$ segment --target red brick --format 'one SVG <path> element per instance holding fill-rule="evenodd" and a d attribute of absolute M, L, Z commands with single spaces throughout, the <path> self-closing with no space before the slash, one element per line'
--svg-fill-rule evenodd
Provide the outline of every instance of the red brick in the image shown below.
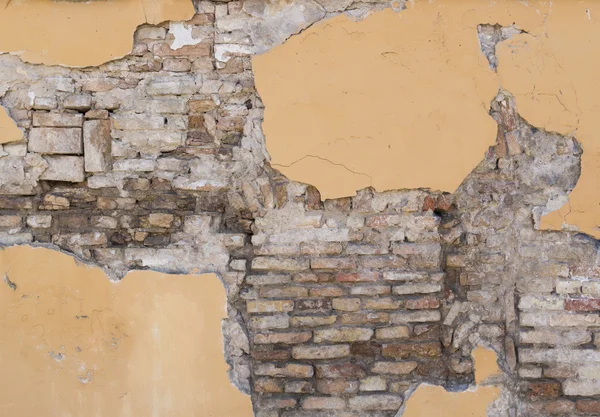
<path fill-rule="evenodd" d="M 594 311 L 600 310 L 600 299 L 567 299 L 565 302 L 565 309 L 568 311 L 577 311 L 581 312 Z"/>
<path fill-rule="evenodd" d="M 351 313 L 341 314 L 340 319 L 342 324 L 352 325 L 357 324 L 368 324 L 389 323 L 389 313 L 381 312 L 366 312 L 364 313 Z"/>
<path fill-rule="evenodd" d="M 291 357 L 291 353 L 289 349 L 285 348 L 280 348 L 272 346 L 255 346 L 252 350 L 251 355 L 253 359 L 260 361 L 286 361 Z"/>
<path fill-rule="evenodd" d="M 314 287 L 310 289 L 310 297 L 336 297 L 343 296 L 344 292 L 341 288 L 337 287 L 329 286 L 325 286 L 321 287 Z"/>
<path fill-rule="evenodd" d="M 578 400 L 576 403 L 576 407 L 577 411 L 588 414 L 599 414 L 600 416 L 600 400 Z"/>
<path fill-rule="evenodd" d="M 557 397 L 561 395 L 561 383 L 554 381 L 541 381 L 539 382 L 532 382 L 525 386 L 526 392 L 529 397 L 533 399 L 540 398 Z"/>
<path fill-rule="evenodd" d="M 421 298 L 413 299 L 409 299 L 405 301 L 405 307 L 408 309 L 434 309 L 439 308 L 440 304 L 439 300 L 433 297 L 423 297 Z"/>

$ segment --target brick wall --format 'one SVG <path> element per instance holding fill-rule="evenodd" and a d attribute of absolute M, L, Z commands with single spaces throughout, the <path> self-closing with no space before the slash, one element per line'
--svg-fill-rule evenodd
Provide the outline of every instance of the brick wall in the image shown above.
<path fill-rule="evenodd" d="M 497 350 L 505 375 L 506 401 L 496 408 L 510 416 L 600 415 L 599 354 L 600 271 L 596 241 L 573 232 L 541 232 L 534 227 L 549 199 L 562 197 L 573 188 L 579 176 L 581 150 L 576 140 L 535 129 L 519 117 L 509 93 L 501 91 L 489 110 L 498 123 L 498 142 L 452 196 L 418 189 L 378 193 L 371 189 L 360 190 L 355 197 L 323 201 L 314 187 L 289 181 L 270 167 L 261 130 L 262 104 L 254 88 L 250 57 L 327 15 L 320 7 L 301 8 L 303 1 L 285 6 L 299 17 L 294 28 L 256 12 L 250 2 L 197 3 L 199 12 L 189 24 L 202 42 L 173 51 L 168 25 L 139 27 L 131 55 L 96 68 L 72 69 L 24 64 L 16 57 L 0 55 L 0 101 L 26 133 L 23 142 L 3 145 L 0 154 L 0 245 L 46 245 L 74 253 L 83 260 L 104 266 L 116 279 L 129 270 L 148 268 L 168 272 L 218 272 L 228 290 L 228 320 L 224 323 L 225 347 L 233 383 L 250 394 L 258 417 L 343 416 L 395 416 L 410 389 L 422 381 L 460 389 L 472 382 L 471 348 L 480 344 Z M 389 5 L 387 3 L 343 3 L 356 15 Z M 279 31 L 271 37 L 260 36 L 268 31 Z"/>

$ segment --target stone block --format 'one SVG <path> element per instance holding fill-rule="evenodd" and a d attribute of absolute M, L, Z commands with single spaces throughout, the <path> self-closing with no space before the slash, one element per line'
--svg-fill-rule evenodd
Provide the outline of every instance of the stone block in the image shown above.
<path fill-rule="evenodd" d="M 347 328 L 340 328 L 320 330 L 315 330 L 314 335 L 314 343 L 332 342 L 334 343 L 345 342 L 365 341 L 370 340 L 374 332 L 373 329 L 367 328 L 362 328 L 351 327 Z"/>
<path fill-rule="evenodd" d="M 41 174 L 40 179 L 44 180 L 55 181 L 75 182 L 76 183 L 85 181 L 84 166 L 84 161 L 83 157 L 73 156 L 51 156 L 49 155 L 44 157 L 44 158 L 48 164 L 48 168 Z"/>
<path fill-rule="evenodd" d="M 360 395 L 349 399 L 349 408 L 356 410 L 388 410 L 397 411 L 402 405 L 403 401 L 402 396 L 382 394 L 378 394 L 376 395 Z"/>
<path fill-rule="evenodd" d="M 82 139 L 82 130 L 78 128 L 47 128 L 32 128 L 29 134 L 28 151 L 44 154 L 80 154 L 83 152 Z"/>
<path fill-rule="evenodd" d="M 83 118 L 82 114 L 72 113 L 38 112 L 33 112 L 32 125 L 35 127 L 81 127 L 83 123 Z"/>
<path fill-rule="evenodd" d="M 83 141 L 85 169 L 86 172 L 101 172 L 110 171 L 112 164 L 111 147 L 112 149 L 111 125 L 109 120 L 87 120 L 83 126 Z"/>

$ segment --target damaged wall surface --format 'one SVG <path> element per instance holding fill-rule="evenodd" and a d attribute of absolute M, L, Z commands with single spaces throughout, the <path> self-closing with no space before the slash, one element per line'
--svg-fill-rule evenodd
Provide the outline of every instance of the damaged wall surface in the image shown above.
<path fill-rule="evenodd" d="M 480 405 L 491 416 L 600 416 L 600 270 L 597 240 L 574 230 L 544 230 L 546 214 L 573 196 L 586 171 L 589 142 L 564 130 L 552 107 L 529 107 L 530 94 L 518 88 L 520 56 L 554 64 L 552 53 L 530 54 L 539 48 L 561 48 L 562 31 L 546 37 L 543 31 L 593 23 L 594 8 L 583 3 L 532 3 L 472 1 L 362 2 L 335 0 L 280 2 L 196 2 L 192 20 L 139 26 L 129 55 L 95 67 L 75 68 L 30 64 L 17 55 L 0 54 L 0 102 L 24 134 L 21 139 L 2 144 L 0 156 L 0 244 L 56 248 L 101 267 L 116 281 L 136 269 L 182 274 L 215 273 L 224 283 L 228 301 L 221 335 L 230 381 L 250 398 L 257 417 L 388 417 L 425 410 L 410 407 L 421 394 L 420 384 L 438 385 L 437 392 L 481 389 L 470 353 L 479 345 L 497 352 L 502 373 L 494 378 L 494 393 Z M 129 274 L 118 286 L 130 287 L 127 297 L 150 292 L 185 295 L 186 303 L 172 308 L 194 340 L 206 337 L 201 326 L 184 325 L 189 315 L 205 304 L 220 320 L 222 308 L 208 301 L 201 277 L 166 276 L 152 285 Z M 347 101 L 333 97 L 336 62 L 355 63 L 328 40 L 381 52 L 390 45 L 399 61 L 370 63 L 366 49 L 356 48 L 358 67 L 389 76 L 408 57 L 409 68 L 393 87 L 368 80 L 357 82 Z M 336 117 L 318 120 L 321 128 L 300 136 L 317 104 L 333 107 L 332 115 L 359 117 L 351 103 L 364 109 L 363 123 L 349 121 L 364 136 L 371 126 L 385 133 L 371 152 L 370 141 L 345 140 L 345 123 Z M 343 154 L 376 170 L 367 183 L 324 160 L 294 171 L 283 166 L 312 154 L 355 170 L 354 162 L 332 158 Z M 391 169 L 384 175 L 385 145 L 410 148 L 427 138 L 431 153 L 399 154 L 395 165 L 408 164 L 411 184 Z M 13 299 L 20 286 L 10 267 L 0 296 L 25 305 L 28 299 Z M 316 70 L 299 76 L 305 59 L 330 71 L 325 78 Z M 195 408 L 200 405 L 182 400 L 170 403 L 169 413 Z M 395 108 L 376 123 L 378 100 Z M 415 122 L 415 109 L 440 123 Z M 53 277 L 54 285 L 71 289 L 70 278 Z M 45 281 L 23 273 L 23 284 L 40 285 Z M 114 286 L 98 272 L 92 286 Z M 405 34 L 404 43 L 388 39 L 386 33 Z M 19 264 L 5 248 L 2 263 Z M 321 153 L 345 145 L 353 152 Z M 543 67 L 533 65 L 540 81 L 545 79 Z M 438 101 L 428 80 L 440 85 Z M 225 366 L 209 375 L 224 378 Z M 14 329 L 28 329 L 13 316 Z M 437 128 L 450 143 L 438 143 Z M 311 135 L 323 131 L 332 133 L 329 139 Z M 302 124 L 294 120 L 293 113 L 305 117 Z M 549 91 L 562 85 L 547 81 Z M 401 136 L 404 127 L 414 136 Z"/>

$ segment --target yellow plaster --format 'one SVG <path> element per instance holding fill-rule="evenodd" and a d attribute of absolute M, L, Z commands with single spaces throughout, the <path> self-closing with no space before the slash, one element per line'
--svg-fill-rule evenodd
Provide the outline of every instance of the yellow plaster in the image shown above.
<path fill-rule="evenodd" d="M 155 24 L 169 20 L 189 20 L 194 14 L 193 4 L 191 0 L 99 0 L 87 2 L 76 1 L 28 0 L 3 0 L 0 9 L 0 51 L 18 54 L 26 62 L 79 67 L 100 65 L 105 62 L 127 55 L 131 50 L 133 42 L 133 34 L 137 26 L 144 23 Z"/>
<path fill-rule="evenodd" d="M 491 376 L 499 375 L 500 371 L 497 365 L 497 357 L 494 351 L 479 347 L 472 352 L 473 360 L 474 358 L 476 386 L 464 392 L 448 392 L 442 386 L 420 385 L 407 401 L 403 417 L 428 417 L 432 416 L 455 417 L 487 417 L 487 409 L 499 395 L 501 390 L 500 386 L 483 386 L 479 385 Z"/>
<path fill-rule="evenodd" d="M 23 132 L 19 129 L 14 121 L 8 114 L 4 108 L 0 107 L 0 144 L 18 141 L 23 138 Z"/>
<path fill-rule="evenodd" d="M 21 417 L 48 415 L 50 409 L 55 416 L 104 416 L 127 417 L 133 416 L 182 417 L 203 416 L 224 417 L 253 415 L 250 398 L 236 389 L 229 381 L 227 375 L 228 366 L 224 360 L 221 321 L 225 316 L 226 295 L 223 285 L 214 274 L 196 275 L 169 275 L 146 271 L 130 272 L 120 283 L 110 282 L 102 270 L 77 264 L 72 257 L 44 248 L 12 247 L 0 251 L 0 397 L 0 414 Z M 1 280 L 5 275 L 10 282 Z"/>
<path fill-rule="evenodd" d="M 600 4 L 591 0 L 532 1 L 528 2 L 473 0 L 407 1 L 408 9 L 399 13 L 387 9 L 356 23 L 342 15 L 315 25 L 252 61 L 258 90 L 266 106 L 264 128 L 268 149 L 274 166 L 293 179 L 315 185 L 325 198 L 347 196 L 369 183 L 378 190 L 424 187 L 452 192 L 483 157 L 486 148 L 494 143 L 497 127 L 488 112 L 490 102 L 501 86 L 515 96 L 519 113 L 534 126 L 564 134 L 574 134 L 583 146 L 582 175 L 565 208 L 542 218 L 541 228 L 575 227 L 596 237 L 600 237 L 600 119 L 596 116 L 600 103 L 600 85 L 597 81 L 597 57 L 592 53 L 600 47 Z M 498 44 L 498 74 L 490 70 L 477 42 L 477 24 L 515 25 L 528 32 Z M 327 161 L 347 168 L 342 170 L 327 166 Z"/>

